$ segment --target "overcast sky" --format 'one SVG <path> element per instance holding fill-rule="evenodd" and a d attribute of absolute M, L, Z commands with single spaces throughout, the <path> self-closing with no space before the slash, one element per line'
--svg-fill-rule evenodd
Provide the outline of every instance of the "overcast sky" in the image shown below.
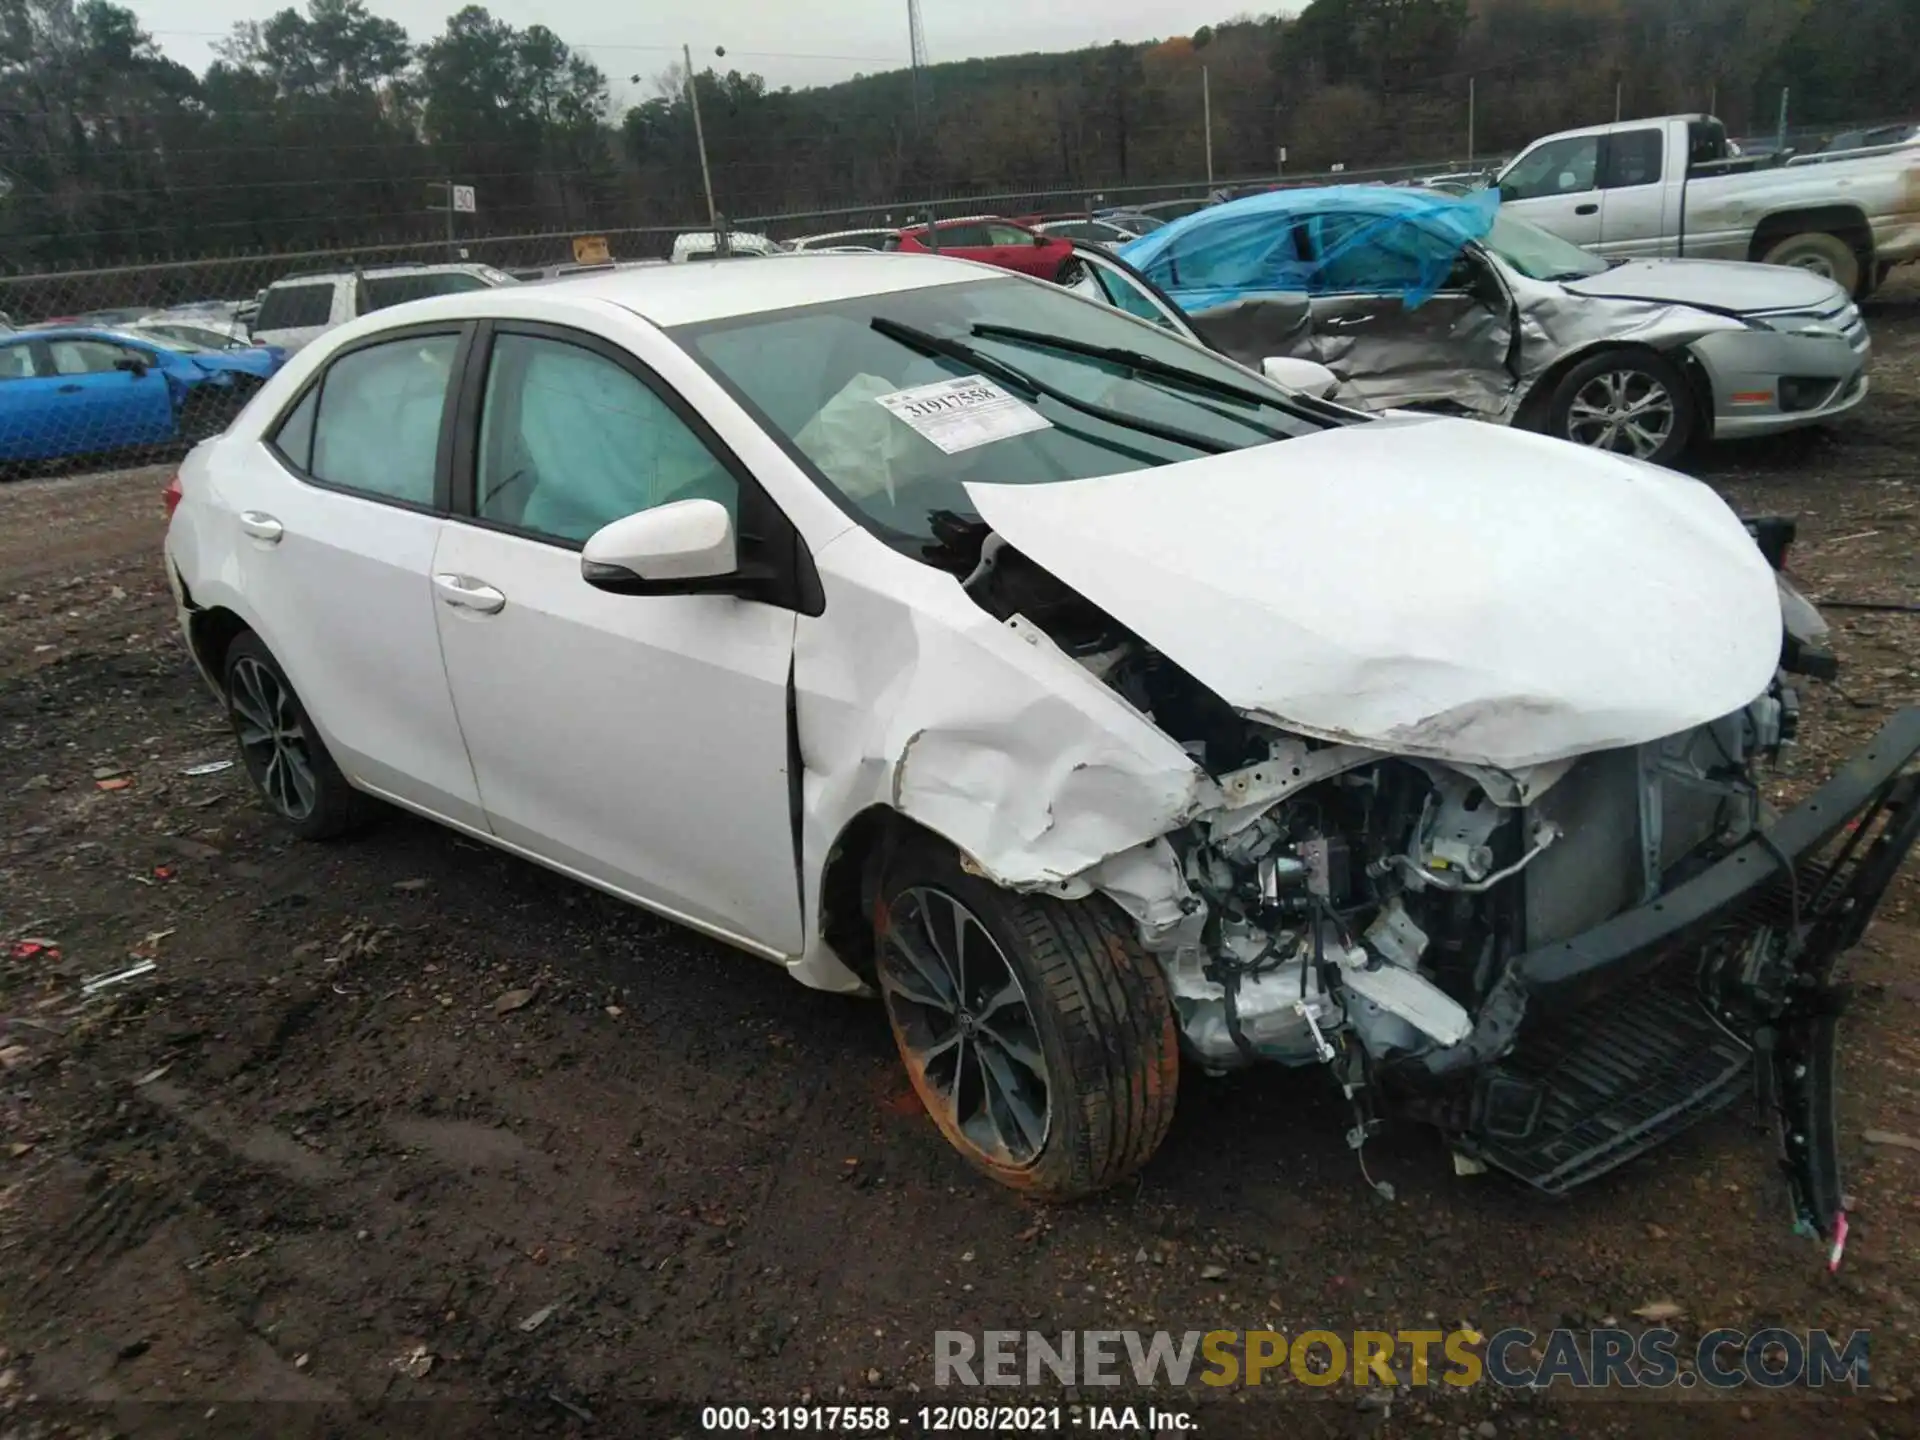
<path fill-rule="evenodd" d="M 648 80 L 676 56 L 682 42 L 692 46 L 698 63 L 762 73 L 772 87 L 828 84 L 860 72 L 904 67 L 910 58 L 906 0 L 655 0 L 643 7 L 596 4 L 583 0 L 492 0 L 491 13 L 520 27 L 544 22 L 574 48 L 585 51 L 609 75 L 617 104 L 653 93 Z M 1242 0 L 1098 0 L 1059 0 L 1032 8 L 980 4 L 975 0 L 921 0 L 929 58 L 934 63 L 980 56 L 1078 48 L 1115 39 L 1134 41 L 1181 35 L 1245 10 L 1296 9 L 1297 5 L 1273 0 L 1250 7 Z M 241 20 L 262 18 L 285 6 L 271 0 L 124 0 L 172 57 L 200 72 L 211 58 L 211 46 Z M 434 36 L 464 0 L 369 0 L 371 10 L 403 23 L 417 42 Z M 625 83 L 636 72 L 644 78 L 640 88 Z M 713 59 L 715 46 L 727 48 L 725 61 Z"/>

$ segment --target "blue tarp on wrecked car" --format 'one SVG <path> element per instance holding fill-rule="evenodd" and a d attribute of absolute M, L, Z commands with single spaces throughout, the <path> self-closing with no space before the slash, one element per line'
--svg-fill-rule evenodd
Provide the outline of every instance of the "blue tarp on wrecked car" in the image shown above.
<path fill-rule="evenodd" d="M 1353 185 L 1276 191 L 1210 207 L 1127 244 L 1118 253 L 1171 295 L 1190 314 L 1261 292 L 1329 293 L 1358 291 L 1399 294 L 1409 310 L 1423 304 L 1445 285 L 1461 249 L 1489 232 L 1500 200 L 1497 190 L 1460 197 L 1382 186 Z"/>

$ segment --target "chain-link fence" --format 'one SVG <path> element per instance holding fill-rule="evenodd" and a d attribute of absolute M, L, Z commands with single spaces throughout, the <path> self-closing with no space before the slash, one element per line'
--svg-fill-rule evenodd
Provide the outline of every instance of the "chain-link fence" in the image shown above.
<path fill-rule="evenodd" d="M 86 462 L 132 452 L 173 453 L 222 428 L 294 348 L 357 314 L 433 294 L 506 282 L 544 279 L 593 263 L 666 261 L 678 236 L 710 230 L 702 216 L 680 225 L 512 234 L 395 243 L 373 240 L 353 248 L 242 255 L 0 275 L 0 468 Z M 1441 183 L 1462 187 L 1497 170 L 1499 159 L 1479 157 L 1389 167 L 1125 186 L 1062 187 L 1017 191 L 989 187 L 879 203 L 722 218 L 723 228 L 783 242 L 837 232 L 906 226 L 973 215 L 1057 216 L 1235 195 L 1278 186 L 1342 183 Z"/>

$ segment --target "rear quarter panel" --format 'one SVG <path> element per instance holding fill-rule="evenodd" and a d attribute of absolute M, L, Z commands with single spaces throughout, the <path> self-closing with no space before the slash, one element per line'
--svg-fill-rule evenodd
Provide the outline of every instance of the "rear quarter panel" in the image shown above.
<path fill-rule="evenodd" d="M 1855 159 L 1782 166 L 1768 170 L 1691 179 L 1686 184 L 1685 232 L 1688 257 L 1748 260 L 1754 234 L 1767 219 L 1798 210 L 1843 207 L 1861 212 L 1873 232 L 1877 259 L 1891 263 L 1920 258 L 1920 144 L 1894 152 Z"/>

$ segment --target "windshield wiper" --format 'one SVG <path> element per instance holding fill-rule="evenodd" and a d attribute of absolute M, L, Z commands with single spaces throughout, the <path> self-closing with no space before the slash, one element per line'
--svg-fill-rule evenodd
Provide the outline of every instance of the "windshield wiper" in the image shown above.
<path fill-rule="evenodd" d="M 1061 351 L 1107 362 L 1187 388 L 1256 406 L 1285 410 L 1284 401 L 1213 377 L 1201 375 L 1136 350 L 1093 344 L 1015 327 L 978 322 L 971 327 L 972 335 Z M 1257 423 L 1233 417 L 1239 422 L 1279 438 L 1295 438 L 1288 432 L 1272 430 Z"/>
<path fill-rule="evenodd" d="M 1036 396 L 1045 396 L 1078 411 L 1121 428 L 1147 434 L 1209 454 L 1221 454 L 1238 447 L 1178 427 L 1150 421 L 1073 396 L 1005 362 L 989 356 L 968 345 L 883 316 L 873 316 L 870 321 L 870 328 L 928 357 L 948 358 Z"/>

